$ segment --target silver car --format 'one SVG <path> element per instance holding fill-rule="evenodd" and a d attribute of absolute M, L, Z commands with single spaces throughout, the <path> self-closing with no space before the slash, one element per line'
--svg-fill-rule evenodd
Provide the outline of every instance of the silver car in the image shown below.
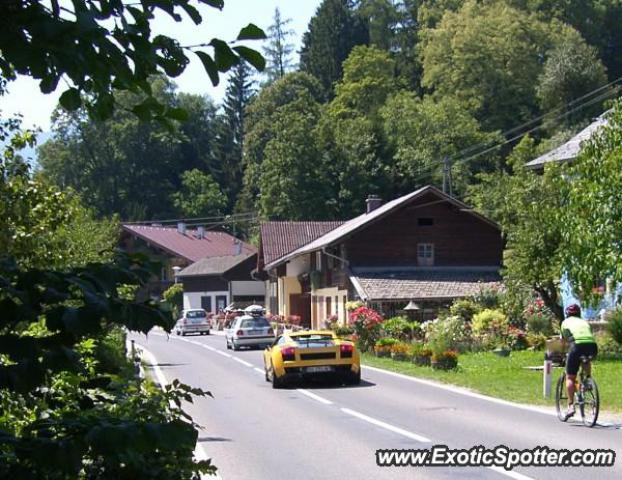
<path fill-rule="evenodd" d="M 207 317 L 207 312 L 202 309 L 189 309 L 182 311 L 182 315 L 175 325 L 174 330 L 176 334 L 184 336 L 190 333 L 198 333 L 201 335 L 210 335 L 210 323 Z"/>
<path fill-rule="evenodd" d="M 242 346 L 264 348 L 270 345 L 274 342 L 274 332 L 266 318 L 262 316 L 243 315 L 235 319 L 230 328 L 225 330 L 227 349 L 239 350 Z"/>

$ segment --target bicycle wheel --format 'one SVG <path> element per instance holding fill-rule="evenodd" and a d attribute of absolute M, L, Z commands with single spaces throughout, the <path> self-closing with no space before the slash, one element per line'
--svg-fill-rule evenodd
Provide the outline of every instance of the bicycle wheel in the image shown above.
<path fill-rule="evenodd" d="M 556 390 L 556 405 L 557 415 L 560 421 L 564 422 L 567 421 L 566 414 L 567 409 L 568 405 L 568 397 L 566 387 L 566 376 L 565 371 L 559 378 L 557 383 Z"/>
<path fill-rule="evenodd" d="M 584 425 L 592 427 L 596 424 L 599 413 L 599 394 L 597 384 L 593 378 L 590 377 L 585 379 L 581 386 L 583 401 L 580 407 L 581 414 Z"/>

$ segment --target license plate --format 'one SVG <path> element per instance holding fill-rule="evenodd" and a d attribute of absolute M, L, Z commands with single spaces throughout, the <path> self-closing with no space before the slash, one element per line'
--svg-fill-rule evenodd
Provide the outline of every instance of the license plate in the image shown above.
<path fill-rule="evenodd" d="M 334 369 L 330 366 L 311 366 L 313 367 L 308 367 L 306 368 L 306 372 L 311 373 L 330 372 Z"/>
<path fill-rule="evenodd" d="M 247 333 L 250 335 L 258 335 L 262 334 L 262 331 L 260 330 L 251 330 Z"/>

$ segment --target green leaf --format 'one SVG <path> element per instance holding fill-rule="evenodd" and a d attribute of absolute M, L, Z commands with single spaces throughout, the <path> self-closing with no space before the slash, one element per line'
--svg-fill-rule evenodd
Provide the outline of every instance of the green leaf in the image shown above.
<path fill-rule="evenodd" d="M 171 119 L 181 121 L 186 121 L 188 118 L 188 112 L 184 109 L 182 108 L 176 107 L 174 108 L 168 108 L 165 113 L 165 116 Z"/>
<path fill-rule="evenodd" d="M 263 56 L 257 51 L 247 47 L 241 46 L 237 46 L 232 49 L 237 53 L 245 60 L 253 66 L 259 71 L 263 71 L 266 65 L 266 62 Z"/>
<path fill-rule="evenodd" d="M 210 78 L 213 85 L 216 86 L 219 84 L 219 78 L 218 69 L 214 61 L 208 53 L 201 51 L 197 51 L 194 53 L 198 56 L 202 63 L 206 72 Z"/>
<path fill-rule="evenodd" d="M 188 15 L 193 21 L 196 25 L 200 24 L 202 22 L 202 18 L 199 12 L 196 8 L 189 4 L 185 4 L 183 2 L 180 6 L 185 10 Z"/>
<path fill-rule="evenodd" d="M 217 69 L 221 72 L 226 72 L 239 62 L 239 59 L 233 52 L 226 42 L 218 39 L 214 39 L 208 44 L 214 47 L 215 55 L 215 61 Z"/>
<path fill-rule="evenodd" d="M 238 35 L 237 40 L 261 40 L 267 38 L 265 32 L 254 24 L 250 23 L 245 27 L 241 29 Z"/>
<path fill-rule="evenodd" d="M 63 108 L 69 111 L 73 111 L 79 108 L 82 104 L 79 90 L 75 88 L 71 88 L 67 90 L 60 96 L 59 101 Z"/>

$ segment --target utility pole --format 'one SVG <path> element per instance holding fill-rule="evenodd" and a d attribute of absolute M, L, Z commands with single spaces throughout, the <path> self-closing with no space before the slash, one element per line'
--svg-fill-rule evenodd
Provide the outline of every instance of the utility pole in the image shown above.
<path fill-rule="evenodd" d="M 449 196 L 453 196 L 452 193 L 452 187 L 451 166 L 449 156 L 445 156 L 443 160 L 443 192 L 449 194 Z"/>

